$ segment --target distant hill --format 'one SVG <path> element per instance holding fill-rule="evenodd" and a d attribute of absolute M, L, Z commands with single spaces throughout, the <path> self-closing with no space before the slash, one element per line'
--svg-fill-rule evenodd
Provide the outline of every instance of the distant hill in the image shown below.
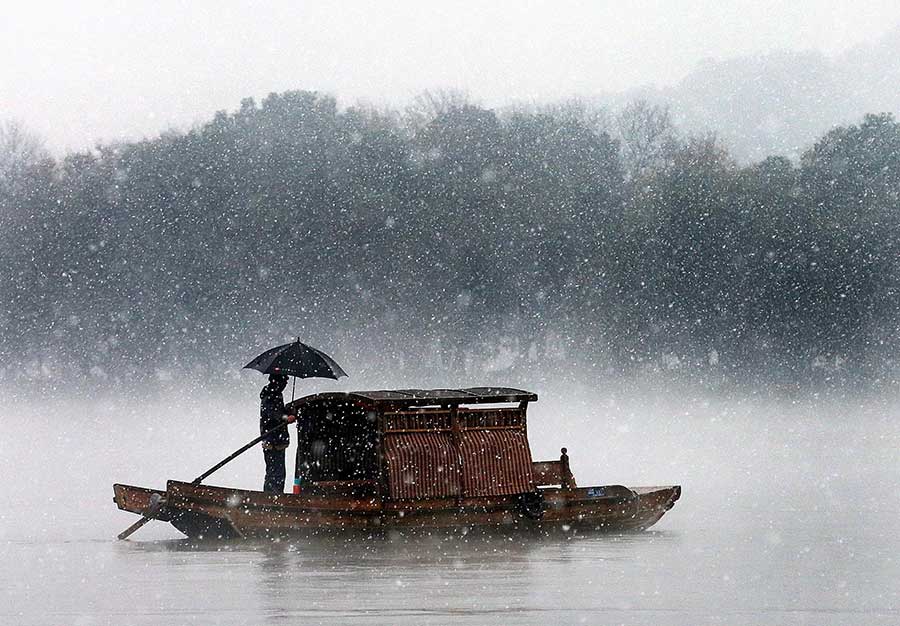
<path fill-rule="evenodd" d="M 714 131 L 729 147 L 733 155 L 741 162 L 757 161 L 774 154 L 796 158 L 820 136 L 835 126 L 858 122 L 865 113 L 900 111 L 900 26 L 877 41 L 856 47 L 832 59 L 817 52 L 782 52 L 733 59 L 704 61 L 675 87 L 662 89 L 646 88 L 628 92 L 627 99 L 640 98 L 671 105 L 673 118 L 683 131 L 700 133 Z"/>

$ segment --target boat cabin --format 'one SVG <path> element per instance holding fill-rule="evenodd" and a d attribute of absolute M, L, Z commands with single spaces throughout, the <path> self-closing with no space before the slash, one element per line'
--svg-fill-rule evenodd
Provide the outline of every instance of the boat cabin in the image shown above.
<path fill-rule="evenodd" d="M 295 400 L 286 409 L 297 415 L 298 443 L 294 477 L 295 493 L 369 494 L 392 500 L 467 498 L 528 493 L 543 485 L 574 486 L 565 453 L 559 462 L 533 462 L 527 436 L 527 403 L 538 400 L 535 393 L 510 388 L 475 387 L 462 389 L 414 389 L 315 394 Z"/>

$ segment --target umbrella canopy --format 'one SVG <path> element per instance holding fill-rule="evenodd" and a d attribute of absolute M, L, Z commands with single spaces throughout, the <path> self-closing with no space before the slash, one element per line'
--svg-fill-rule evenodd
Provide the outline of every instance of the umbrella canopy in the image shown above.
<path fill-rule="evenodd" d="M 297 340 L 292 343 L 281 345 L 266 351 L 255 358 L 243 368 L 257 370 L 265 374 L 283 374 L 301 378 L 311 378 L 316 377 L 336 379 L 347 376 L 343 369 L 328 355 Z"/>

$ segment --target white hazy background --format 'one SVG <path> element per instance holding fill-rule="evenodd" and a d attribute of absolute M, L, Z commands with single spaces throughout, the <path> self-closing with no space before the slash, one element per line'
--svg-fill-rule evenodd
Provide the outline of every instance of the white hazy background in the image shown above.
<path fill-rule="evenodd" d="M 550 372 L 541 380 L 470 380 L 467 385 L 502 384 L 534 389 L 542 398 L 530 408 L 529 431 L 534 458 L 553 459 L 567 446 L 579 484 L 682 484 L 685 495 L 652 532 L 637 537 L 521 544 L 497 555 L 457 548 L 397 553 L 375 544 L 319 552 L 304 544 L 285 553 L 256 547 L 190 552 L 169 525 L 150 523 L 133 542 L 115 543 L 112 538 L 136 519 L 112 504 L 112 482 L 163 487 L 167 478 L 190 480 L 257 434 L 260 376 L 244 371 L 230 389 L 176 388 L 149 397 L 137 389 L 104 389 L 89 397 L 66 390 L 0 389 L 0 476 L 4 477 L 0 525 L 0 624 L 283 623 L 289 619 L 337 623 L 517 623 L 776 624 L 900 624 L 900 403 L 895 392 L 869 396 L 799 394 L 794 398 L 772 397 L 765 389 L 717 396 L 689 388 L 667 389 L 632 381 L 561 380 Z M 0 14 L 0 120 L 16 119 L 41 136 L 55 153 L 91 148 L 95 143 L 155 136 L 168 128 L 186 129 L 247 98 L 295 88 L 333 92 L 341 102 L 401 106 L 425 89 L 460 89 L 488 106 L 620 93 L 646 85 L 675 85 L 702 61 L 787 50 L 840 55 L 877 40 L 900 24 L 900 2 L 864 2 L 611 2 L 283 3 L 157 2 L 5 3 Z M 253 449 L 208 479 L 210 483 L 259 489 L 264 469 L 260 452 Z M 362 379 L 303 383 L 300 392 L 421 385 L 417 380 Z M 428 377 L 450 381 L 455 373 L 428 372 Z"/>
<path fill-rule="evenodd" d="M 876 40 L 900 23 L 900 4 L 894 0 L 822 0 L 786 3 L 770 0 L 703 2 L 696 1 L 466 2 L 296 2 L 286 3 L 214 2 L 4 2 L 0 23 L 0 119 L 17 119 L 41 136 L 55 152 L 89 149 L 96 143 L 153 136 L 168 128 L 187 129 L 222 109 L 235 110 L 242 98 L 295 89 L 319 90 L 337 95 L 343 103 L 404 104 L 425 89 L 457 89 L 488 106 L 604 95 L 650 85 L 673 85 L 704 59 L 722 59 L 781 51 L 817 51 L 831 57 Z"/>
<path fill-rule="evenodd" d="M 724 515 L 763 514 L 770 509 L 808 517 L 841 515 L 865 525 L 867 513 L 900 513 L 900 402 L 895 396 L 849 397 L 811 395 L 785 399 L 760 394 L 714 397 L 697 390 L 652 388 L 633 383 L 587 381 L 569 384 L 551 380 L 534 389 L 541 398 L 529 408 L 529 435 L 534 459 L 555 459 L 566 445 L 579 484 L 684 485 L 685 497 L 661 523 L 662 528 L 696 529 Z M 3 487 L 11 505 L 0 510 L 0 540 L 108 539 L 133 521 L 133 515 L 115 510 L 111 486 L 113 481 L 162 488 L 168 478 L 189 481 L 258 434 L 258 391 L 262 378 L 246 371 L 242 381 L 229 390 L 174 389 L 158 397 L 142 397 L 132 389 L 98 399 L 67 397 L 63 390 L 39 400 L 10 396 L 0 410 L 0 472 L 11 479 Z M 260 451 L 252 449 L 207 479 L 207 483 L 260 490 L 264 465 Z M 366 381 L 302 381 L 298 394 L 366 388 Z M 165 537 L 180 537 L 177 531 L 159 523 Z M 890 532 L 900 531 L 896 516 Z M 287 453 L 292 468 L 293 446 Z"/>

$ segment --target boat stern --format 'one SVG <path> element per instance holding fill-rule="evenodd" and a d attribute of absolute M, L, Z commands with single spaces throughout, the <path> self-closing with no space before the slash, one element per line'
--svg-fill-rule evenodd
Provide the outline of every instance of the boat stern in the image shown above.
<path fill-rule="evenodd" d="M 141 515 L 146 515 L 152 511 L 153 500 L 161 499 L 165 502 L 166 491 L 121 484 L 114 484 L 114 501 L 119 509 Z M 169 514 L 165 507 L 159 507 L 149 517 L 169 522 Z"/>

